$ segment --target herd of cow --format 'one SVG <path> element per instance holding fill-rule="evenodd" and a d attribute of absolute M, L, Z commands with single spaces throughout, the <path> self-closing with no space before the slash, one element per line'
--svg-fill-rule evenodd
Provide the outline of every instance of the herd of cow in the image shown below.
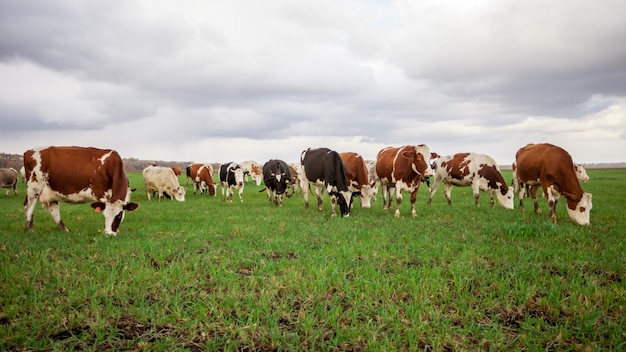
<path fill-rule="evenodd" d="M 428 205 L 442 182 L 446 198 L 451 205 L 450 193 L 452 186 L 471 186 L 476 207 L 480 190 L 489 192 L 494 207 L 494 194 L 503 208 L 514 209 L 514 188 L 518 193 L 520 210 L 524 211 L 523 200 L 527 191 L 533 199 L 535 212 L 541 214 L 536 196 L 540 185 L 549 205 L 551 222 L 556 223 L 556 205 L 561 194 L 566 198 L 568 215 L 577 224 L 588 225 L 592 205 L 591 194 L 583 192 L 579 181 L 588 179 L 584 168 L 575 164 L 568 152 L 557 146 L 545 144 L 527 144 L 518 150 L 513 167 L 512 188 L 507 185 L 495 161 L 490 156 L 474 153 L 460 153 L 449 156 L 439 156 L 424 145 L 383 148 L 374 161 L 367 161 L 355 152 L 339 153 L 327 148 L 309 148 L 301 153 L 299 164 L 290 164 L 278 159 L 269 160 L 262 167 L 253 162 L 236 163 L 232 162 L 221 164 L 218 172 L 223 200 L 232 201 L 235 190 L 243 202 L 244 176 L 249 174 L 258 185 L 264 183 L 269 202 L 281 207 L 290 188 L 294 194 L 296 185 L 300 187 L 307 209 L 310 186 L 314 186 L 319 211 L 325 192 L 330 195 L 332 215 L 336 215 L 335 208 L 338 204 L 341 216 L 350 216 L 353 198 L 359 197 L 363 208 L 370 208 L 370 199 L 376 196 L 379 185 L 382 190 L 383 209 L 391 208 L 393 194 L 396 200 L 394 217 L 399 217 L 403 191 L 410 193 L 411 215 L 416 218 L 415 204 L 417 192 L 421 183 L 434 176 L 434 183 L 429 188 Z M 23 176 L 27 184 L 27 192 L 24 203 L 26 230 L 32 230 L 34 209 L 37 202 L 45 206 L 60 229 L 67 231 L 59 212 L 59 202 L 75 204 L 88 203 L 105 217 L 104 234 L 115 236 L 127 210 L 132 211 L 138 208 L 138 204 L 130 201 L 131 190 L 121 157 L 114 150 L 79 147 L 51 147 L 27 150 L 24 154 Z M 177 182 L 182 170 L 151 165 L 142 170 L 148 200 L 158 193 L 159 200 L 165 195 L 182 202 L 185 198 L 185 189 Z M 186 167 L 187 178 L 192 180 L 194 193 L 215 195 L 218 187 L 213 180 L 213 170 L 210 164 L 192 164 Z M 12 189 L 16 195 L 17 169 L 0 169 L 0 188 Z"/>

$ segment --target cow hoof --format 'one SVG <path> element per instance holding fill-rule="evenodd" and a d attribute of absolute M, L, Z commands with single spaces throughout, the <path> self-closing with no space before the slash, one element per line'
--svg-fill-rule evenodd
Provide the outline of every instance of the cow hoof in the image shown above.
<path fill-rule="evenodd" d="M 395 219 L 396 218 L 400 218 L 400 214 L 399 210 L 396 210 L 394 214 Z"/>

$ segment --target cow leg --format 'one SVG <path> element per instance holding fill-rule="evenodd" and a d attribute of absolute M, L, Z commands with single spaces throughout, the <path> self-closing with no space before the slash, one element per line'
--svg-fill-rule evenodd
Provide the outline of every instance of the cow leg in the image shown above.
<path fill-rule="evenodd" d="M 490 201 L 491 208 L 495 208 L 494 191 L 493 189 L 489 189 Z"/>
<path fill-rule="evenodd" d="M 244 187 L 242 184 L 239 188 L 238 186 L 238 195 L 241 203 L 242 201 L 243 203 L 243 195 Z"/>
<path fill-rule="evenodd" d="M 429 198 L 427 202 L 427 205 L 430 205 L 433 197 L 437 190 L 439 186 L 440 182 L 436 177 L 435 180 L 432 186 L 430 187 L 429 188 Z"/>
<path fill-rule="evenodd" d="M 25 216 L 25 231 L 32 231 L 33 225 L 33 215 L 36 204 L 37 203 L 38 195 L 33 196 L 29 196 L 27 195 L 24 202 Z"/>
<path fill-rule="evenodd" d="M 531 186 L 530 189 L 531 198 L 533 199 L 534 210 L 536 214 L 542 214 L 542 212 L 540 208 L 539 207 L 537 197 L 538 186 Z"/>
<path fill-rule="evenodd" d="M 560 195 L 553 186 L 549 186 L 544 188 L 544 192 L 547 200 L 548 200 L 549 210 L 550 208 L 550 217 L 551 221 L 555 224 L 557 223 L 556 214 L 556 208 L 558 200 L 560 196 Z"/>
<path fill-rule="evenodd" d="M 411 209 L 411 215 L 413 218 L 417 217 L 416 211 L 415 209 L 416 197 L 419 187 L 419 183 L 415 190 L 411 193 L 410 197 Z"/>
<path fill-rule="evenodd" d="M 525 185 L 519 182 L 517 186 L 519 203 L 519 208 L 521 212 L 524 212 L 524 205 L 523 200 L 525 196 Z"/>
<path fill-rule="evenodd" d="M 389 189 L 388 185 L 384 184 L 382 185 L 381 186 L 382 190 L 383 206 L 383 210 L 385 210 L 389 208 L 388 200 L 389 198 Z"/>
<path fill-rule="evenodd" d="M 321 211 L 323 210 L 322 203 L 323 205 L 323 191 L 321 191 L 321 187 L 317 185 L 314 186 L 315 190 L 315 194 L 317 199 L 318 206 L 318 210 Z M 332 204 L 332 200 L 331 199 L 331 202 Z M 334 212 L 334 207 L 333 210 Z M 332 199 L 332 197 L 330 198 Z"/>
<path fill-rule="evenodd" d="M 48 211 L 56 223 L 59 230 L 68 231 L 69 231 L 67 227 L 64 224 L 61 218 L 60 213 L 59 203 L 55 201 L 56 202 L 53 202 L 49 203 L 47 207 Z"/>
<path fill-rule="evenodd" d="M 396 209 L 394 215 L 395 218 L 399 218 L 400 216 L 400 207 L 403 199 L 402 196 L 400 187 L 395 189 L 396 193 Z M 390 202 L 391 204 L 391 199 Z"/>
<path fill-rule="evenodd" d="M 452 206 L 451 195 L 452 184 L 446 183 L 445 184 L 444 188 L 444 192 L 448 205 L 451 206 Z"/>
<path fill-rule="evenodd" d="M 304 179 L 302 180 L 301 181 L 301 188 L 305 204 L 305 208 L 309 208 L 309 199 L 310 185 L 308 181 L 309 180 Z"/>
<path fill-rule="evenodd" d="M 337 215 L 335 208 L 336 208 L 337 201 L 337 197 L 329 194 L 329 196 L 331 204 L 331 216 L 336 217 Z"/>

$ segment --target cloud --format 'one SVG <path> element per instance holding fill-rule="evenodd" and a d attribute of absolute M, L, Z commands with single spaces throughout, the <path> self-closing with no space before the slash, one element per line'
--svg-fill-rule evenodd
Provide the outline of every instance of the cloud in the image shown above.
<path fill-rule="evenodd" d="M 276 157 L 274 152 L 296 160 L 302 149 L 313 146 L 348 148 L 372 159 L 383 146 L 426 143 L 439 152 L 476 151 L 494 155 L 497 159 L 510 159 L 520 145 L 542 141 L 558 142 L 581 153 L 575 159 L 587 161 L 624 161 L 616 146 L 624 146 L 623 127 L 626 69 L 626 48 L 620 42 L 626 35 L 626 24 L 620 17 L 626 8 L 622 1 L 609 0 L 599 4 L 583 1 L 420 1 L 262 1 L 127 1 L 25 0 L 0 4 L 0 119 L 5 122 L 0 134 L 0 152 L 20 152 L 36 144 L 85 144 L 118 148 L 123 155 L 148 159 L 177 160 L 259 159 Z"/>

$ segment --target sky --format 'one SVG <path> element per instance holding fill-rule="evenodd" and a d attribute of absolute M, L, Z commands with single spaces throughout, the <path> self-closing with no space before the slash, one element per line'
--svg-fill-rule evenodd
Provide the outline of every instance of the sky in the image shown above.
<path fill-rule="evenodd" d="M 164 0 L 0 0 L 0 152 L 20 154 L 30 148 L 51 145 L 74 145 L 116 149 L 125 158 L 171 161 L 218 162 L 253 160 L 261 163 L 274 158 L 296 163 L 304 149 L 324 146 L 340 152 L 353 151 L 373 160 L 383 147 L 424 144 L 442 156 L 466 151 L 489 154 L 501 165 L 511 165 L 519 148 L 529 143 L 553 143 L 566 149 L 577 163 L 625 162 L 626 141 L 626 1 L 620 0 L 439 0 L 425 1 L 343 0 L 268 0 L 264 1 Z"/>

